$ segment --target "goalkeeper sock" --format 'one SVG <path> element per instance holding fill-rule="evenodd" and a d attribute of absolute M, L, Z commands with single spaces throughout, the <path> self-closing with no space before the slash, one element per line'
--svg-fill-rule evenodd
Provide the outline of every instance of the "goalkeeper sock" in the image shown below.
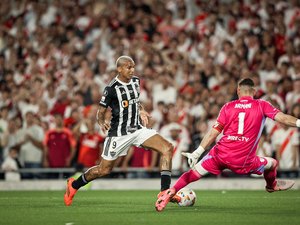
<path fill-rule="evenodd" d="M 161 191 L 163 191 L 170 188 L 171 180 L 171 171 L 166 170 L 162 170 L 164 171 L 161 171 Z"/>
<path fill-rule="evenodd" d="M 74 180 L 73 184 L 72 182 L 72 186 L 74 189 L 78 189 L 83 186 L 87 184 L 88 182 L 88 180 L 87 182 L 83 173 L 77 180 Z"/>
<path fill-rule="evenodd" d="M 273 159 L 273 164 L 272 168 L 268 169 L 270 170 L 265 170 L 264 173 L 264 177 L 266 181 L 267 187 L 272 188 L 276 185 L 276 179 L 277 171 L 278 161 Z"/>
<path fill-rule="evenodd" d="M 176 192 L 178 191 L 190 183 L 199 180 L 202 176 L 195 170 L 190 169 L 189 171 L 182 174 L 173 187 L 175 188 Z"/>

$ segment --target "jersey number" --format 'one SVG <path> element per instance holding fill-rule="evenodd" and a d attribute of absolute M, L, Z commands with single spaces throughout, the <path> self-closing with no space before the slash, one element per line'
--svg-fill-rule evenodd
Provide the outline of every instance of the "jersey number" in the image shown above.
<path fill-rule="evenodd" d="M 239 120 L 238 129 L 238 134 L 243 134 L 244 130 L 244 124 L 245 114 L 247 113 L 243 112 L 240 112 L 238 115 Z"/>

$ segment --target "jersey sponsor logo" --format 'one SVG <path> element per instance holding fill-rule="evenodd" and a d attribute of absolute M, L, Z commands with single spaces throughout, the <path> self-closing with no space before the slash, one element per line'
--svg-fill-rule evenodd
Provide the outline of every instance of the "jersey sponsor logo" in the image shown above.
<path fill-rule="evenodd" d="M 236 106 L 233 108 L 247 109 L 251 108 L 252 106 L 252 104 L 250 103 L 246 104 L 242 104 L 238 103 L 234 105 Z"/>
<path fill-rule="evenodd" d="M 132 100 L 127 101 L 129 100 L 123 100 L 121 103 L 123 108 L 127 108 L 128 106 L 139 102 L 139 100 L 137 99 L 130 99 Z"/>
<path fill-rule="evenodd" d="M 237 141 L 248 142 L 250 138 L 249 138 L 242 136 L 234 136 L 228 135 L 227 140 Z"/>
<path fill-rule="evenodd" d="M 111 150 L 110 154 L 113 158 L 116 154 L 116 152 L 112 151 Z"/>

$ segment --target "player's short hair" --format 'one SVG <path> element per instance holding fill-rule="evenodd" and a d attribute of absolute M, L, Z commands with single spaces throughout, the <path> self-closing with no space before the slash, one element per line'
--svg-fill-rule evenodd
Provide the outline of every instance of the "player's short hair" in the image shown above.
<path fill-rule="evenodd" d="M 238 82 L 238 86 L 247 86 L 253 88 L 254 88 L 254 83 L 252 79 L 250 78 L 245 78 L 243 79 Z"/>
<path fill-rule="evenodd" d="M 134 63 L 134 61 L 131 57 L 123 55 L 124 56 L 120 56 L 116 61 L 116 66 L 117 68 L 124 65 L 125 63 L 129 61 L 133 63 Z"/>

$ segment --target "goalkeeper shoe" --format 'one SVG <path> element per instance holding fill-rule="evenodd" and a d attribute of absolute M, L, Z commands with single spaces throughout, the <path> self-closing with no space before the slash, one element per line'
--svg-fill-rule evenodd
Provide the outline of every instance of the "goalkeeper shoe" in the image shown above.
<path fill-rule="evenodd" d="M 176 193 L 176 192 L 175 188 L 171 188 L 160 192 L 157 197 L 158 197 L 157 201 L 156 202 L 156 210 L 159 212 L 161 212 L 166 206 L 172 198 Z"/>
<path fill-rule="evenodd" d="M 284 191 L 289 189 L 292 188 L 292 187 L 295 183 L 295 181 L 291 180 L 277 180 L 275 186 L 271 188 L 271 187 L 266 186 L 266 191 L 268 191 L 270 193 L 278 191 Z"/>
<path fill-rule="evenodd" d="M 72 203 L 73 198 L 75 195 L 77 191 L 77 189 L 74 189 L 72 186 L 72 184 L 74 180 L 74 178 L 69 178 L 67 181 L 66 191 L 64 195 L 64 201 L 66 206 L 70 206 Z"/>
<path fill-rule="evenodd" d="M 179 203 L 181 201 L 181 197 L 175 194 L 170 200 L 170 202 L 175 203 Z"/>

